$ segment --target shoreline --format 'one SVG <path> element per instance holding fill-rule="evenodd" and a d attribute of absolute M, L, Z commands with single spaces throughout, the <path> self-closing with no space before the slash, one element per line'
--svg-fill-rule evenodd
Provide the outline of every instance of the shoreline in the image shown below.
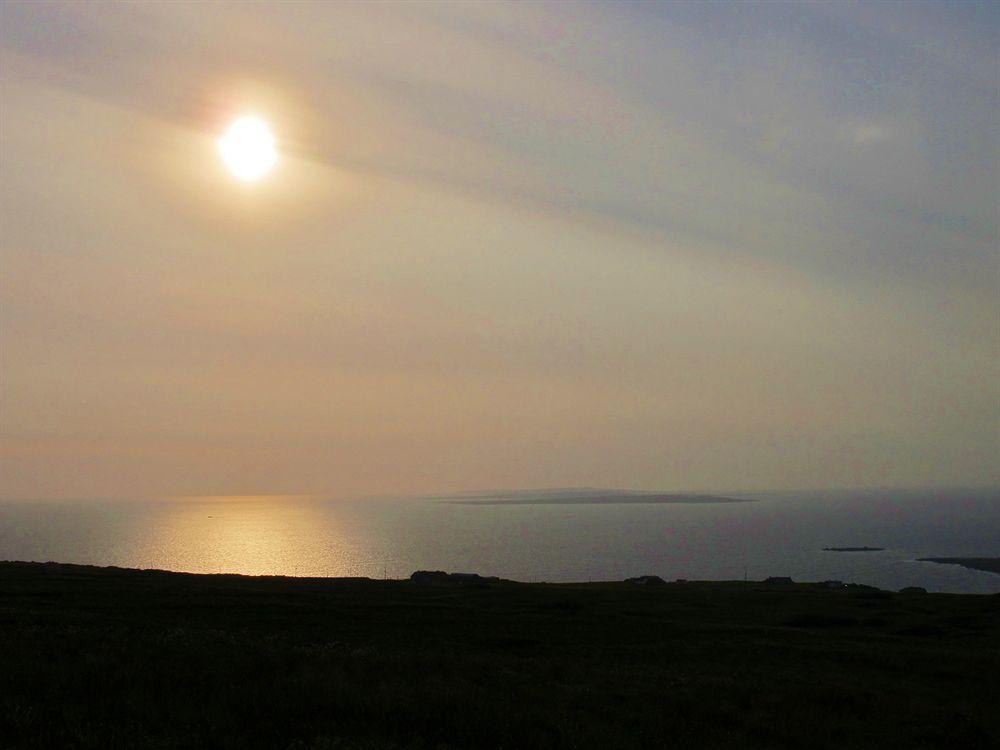
<path fill-rule="evenodd" d="M 972 558 L 958 557 L 930 557 L 928 558 L 918 558 L 918 561 L 949 565 L 957 565 L 968 569 L 982 571 L 995 574 L 1000 575 L 1000 557 L 976 557 Z"/>
<path fill-rule="evenodd" d="M 656 575 L 640 575 L 623 579 L 599 579 L 572 581 L 520 580 L 476 573 L 431 571 L 424 570 L 414 571 L 409 577 L 330 576 L 271 574 L 252 574 L 233 572 L 200 572 L 154 568 L 143 568 L 50 561 L 0 560 L 0 583 L 5 571 L 29 571 L 99 578 L 119 576 L 178 577 L 194 579 L 220 579 L 251 582 L 264 581 L 294 585 L 304 583 L 333 585 L 364 583 L 381 584 L 385 583 L 427 585 L 414 580 L 418 574 L 431 572 L 446 577 L 431 585 L 454 587 L 470 586 L 573 587 L 589 586 L 594 587 L 650 585 L 657 587 L 708 587 L 724 585 L 752 586 L 774 588 L 779 581 L 786 586 L 830 589 L 835 588 L 877 591 L 892 595 L 898 591 L 856 581 L 810 580 L 795 580 L 772 576 L 761 579 L 697 579 L 679 578 L 665 580 Z M 920 558 L 916 561 L 958 565 L 970 569 L 1000 574 L 1000 558 Z M 938 591 L 928 593 L 932 595 L 957 596 L 992 596 L 995 594 Z"/>

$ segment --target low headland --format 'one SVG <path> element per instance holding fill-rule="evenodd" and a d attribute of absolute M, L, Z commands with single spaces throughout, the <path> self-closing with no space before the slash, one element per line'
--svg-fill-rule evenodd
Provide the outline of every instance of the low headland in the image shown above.
<path fill-rule="evenodd" d="M 881 748 L 995 747 L 1000 741 L 1000 715 L 994 710 L 1000 664 L 1000 596 L 892 593 L 864 586 L 790 582 L 668 582 L 651 575 L 618 582 L 567 584 L 521 583 L 476 575 L 427 571 L 411 580 L 332 579 L 204 575 L 46 563 L 0 562 L 0 746 L 14 748 L 168 747 L 373 749 L 742 747 Z"/>
<path fill-rule="evenodd" d="M 702 494 L 664 493 L 610 489 L 588 489 L 567 489 L 468 493 L 439 498 L 440 502 L 461 505 L 491 506 L 496 505 L 605 505 L 628 504 L 719 504 L 756 502 L 755 499 Z"/>
<path fill-rule="evenodd" d="M 886 549 L 882 547 L 856 546 L 850 547 L 824 547 L 822 551 L 843 552 L 866 552 L 883 551 Z"/>
<path fill-rule="evenodd" d="M 942 557 L 941 558 L 921 558 L 918 560 L 942 564 L 958 565 L 966 568 L 1000 574 L 1000 558 L 995 557 L 991 558 Z"/>

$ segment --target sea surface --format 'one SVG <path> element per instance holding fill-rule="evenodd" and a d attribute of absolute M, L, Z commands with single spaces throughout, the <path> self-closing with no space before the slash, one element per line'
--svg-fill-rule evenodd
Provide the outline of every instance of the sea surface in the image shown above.
<path fill-rule="evenodd" d="M 754 502 L 712 503 L 551 502 L 551 495 L 539 494 L 540 505 L 524 501 L 531 494 L 519 493 L 517 504 L 455 502 L 455 498 L 334 500 L 317 497 L 252 496 L 119 501 L 0 501 L 0 559 L 66 562 L 97 565 L 259 575 L 403 577 L 418 569 L 472 572 L 526 581 L 616 580 L 651 573 L 669 580 L 759 580 L 769 576 L 790 576 L 797 581 L 843 580 L 894 590 L 915 584 L 936 592 L 999 593 L 1000 575 L 915 560 L 921 557 L 1000 557 L 1000 492 L 992 491 L 886 491 L 734 494 Z M 881 552 L 828 552 L 828 546 L 884 546 Z"/>

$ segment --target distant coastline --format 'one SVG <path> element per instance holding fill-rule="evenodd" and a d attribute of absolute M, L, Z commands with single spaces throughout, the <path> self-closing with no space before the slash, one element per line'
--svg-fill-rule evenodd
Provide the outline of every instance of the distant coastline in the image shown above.
<path fill-rule="evenodd" d="M 884 551 L 885 548 L 880 547 L 859 546 L 855 547 L 824 547 L 822 551 L 843 552 L 863 552 Z"/>
<path fill-rule="evenodd" d="M 755 502 L 757 500 L 702 494 L 664 493 L 612 490 L 549 490 L 541 491 L 510 492 L 491 494 L 473 494 L 439 499 L 440 502 L 459 505 L 491 506 L 496 505 L 600 505 L 623 504 L 722 504 Z"/>
<path fill-rule="evenodd" d="M 591 504 L 595 505 L 626 504 L 722 504 L 758 502 L 753 499 L 747 499 L 705 496 L 683 496 L 660 495 L 656 496 L 575 498 L 513 499 L 473 500 L 458 500 L 444 501 L 450 504 L 465 505 L 576 505 Z"/>
<path fill-rule="evenodd" d="M 931 562 L 941 564 L 957 565 L 971 569 L 989 572 L 995 574 L 1000 574 L 1000 557 L 993 557 L 991 558 L 920 558 L 919 561 Z"/>

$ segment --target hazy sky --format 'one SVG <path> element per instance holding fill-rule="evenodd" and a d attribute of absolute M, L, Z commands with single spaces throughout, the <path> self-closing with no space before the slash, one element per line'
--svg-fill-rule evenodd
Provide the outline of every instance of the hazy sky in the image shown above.
<path fill-rule="evenodd" d="M 684 491 L 840 486 L 997 484 L 1000 327 L 997 185 L 1000 4 L 809 4 L 159 3 L 24 3 L 0 2 L 0 302 L 2 306 L 2 497 L 61 497 L 257 493 L 392 494 L 504 487 L 603 486 Z M 216 157 L 215 140 L 230 119 L 249 110 L 269 120 L 282 152 L 275 172 L 252 186 L 235 181 Z"/>

